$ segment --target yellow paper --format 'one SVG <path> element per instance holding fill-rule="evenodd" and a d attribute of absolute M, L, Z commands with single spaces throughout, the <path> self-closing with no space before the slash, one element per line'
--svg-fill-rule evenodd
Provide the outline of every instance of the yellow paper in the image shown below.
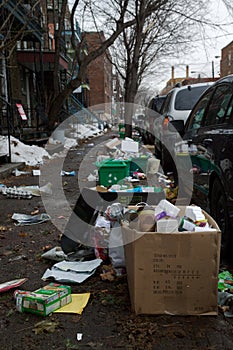
<path fill-rule="evenodd" d="M 53 312 L 58 313 L 71 313 L 82 314 L 82 312 L 84 308 L 87 304 L 90 296 L 90 293 L 84 293 L 82 294 L 71 294 L 72 298 L 72 302 Z"/>

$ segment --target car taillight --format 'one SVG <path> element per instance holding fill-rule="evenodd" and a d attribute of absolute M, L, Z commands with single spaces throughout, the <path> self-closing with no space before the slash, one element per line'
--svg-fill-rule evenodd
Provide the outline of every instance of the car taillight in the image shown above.
<path fill-rule="evenodd" d="M 169 118 L 170 117 L 166 116 L 163 121 L 163 128 L 165 131 L 168 127 L 169 122 Z"/>

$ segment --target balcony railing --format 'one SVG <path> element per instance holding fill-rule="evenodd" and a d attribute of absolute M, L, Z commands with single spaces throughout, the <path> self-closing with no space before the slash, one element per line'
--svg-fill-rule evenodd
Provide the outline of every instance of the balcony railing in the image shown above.
<path fill-rule="evenodd" d="M 20 4 L 15 1 L 11 0 L 7 0 L 2 3 L 3 8 L 7 9 L 12 15 L 14 15 L 17 20 L 24 25 L 26 22 L 27 31 L 25 32 L 25 36 L 36 38 L 39 41 L 43 40 L 42 39 L 42 28 L 39 23 L 38 18 L 38 16 L 34 16 L 31 10 L 31 7 L 27 7 L 24 5 Z M 28 21 L 29 15 L 30 13 L 30 18 Z M 30 4 L 27 5 L 30 6 Z"/>

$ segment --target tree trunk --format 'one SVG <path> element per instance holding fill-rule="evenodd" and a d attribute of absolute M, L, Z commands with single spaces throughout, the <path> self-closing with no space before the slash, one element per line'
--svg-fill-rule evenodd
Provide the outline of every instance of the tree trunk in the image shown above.
<path fill-rule="evenodd" d="M 59 116 L 60 113 L 64 102 L 67 98 L 74 90 L 75 89 L 81 85 L 81 81 L 78 76 L 76 79 L 70 81 L 66 86 L 63 91 L 60 92 L 54 99 L 51 103 L 49 108 L 48 117 L 48 131 L 52 132 L 51 131 L 55 128 L 56 122 L 58 122 Z"/>
<path fill-rule="evenodd" d="M 132 137 L 132 120 L 133 115 L 135 112 L 135 108 L 134 103 L 137 92 L 137 73 L 135 72 L 136 68 L 135 66 L 131 71 L 131 75 L 130 73 L 127 80 L 125 83 L 125 97 L 124 95 L 125 102 L 125 120 L 126 128 L 125 133 L 126 137 Z"/>

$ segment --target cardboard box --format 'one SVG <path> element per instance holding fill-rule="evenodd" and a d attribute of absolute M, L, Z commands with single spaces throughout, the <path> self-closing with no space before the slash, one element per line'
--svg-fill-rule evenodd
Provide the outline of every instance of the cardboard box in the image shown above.
<path fill-rule="evenodd" d="M 50 284 L 33 292 L 27 291 L 23 291 L 19 290 L 15 292 L 16 303 L 16 307 L 18 311 L 23 312 L 28 312 L 33 313 L 39 315 L 46 316 L 54 311 L 71 302 L 72 300 L 71 294 L 71 290 L 70 286 L 61 285 L 54 283 L 50 283 Z"/>
<path fill-rule="evenodd" d="M 217 224 L 208 214 L 203 212 L 208 221 L 217 230 L 208 232 L 183 232 L 167 233 L 147 232 L 143 233 L 131 228 L 127 225 L 123 224 L 122 228 L 129 292 L 133 311 L 137 314 L 159 314 L 182 315 L 217 315 L 218 309 L 217 299 L 218 293 L 218 281 L 221 233 Z M 184 212 L 185 207 L 180 207 L 182 216 Z"/>
<path fill-rule="evenodd" d="M 109 141 L 105 144 L 105 146 L 107 149 L 111 149 L 111 150 L 115 148 L 117 148 L 115 147 L 121 145 L 121 139 L 120 141 L 117 137 Z"/>

